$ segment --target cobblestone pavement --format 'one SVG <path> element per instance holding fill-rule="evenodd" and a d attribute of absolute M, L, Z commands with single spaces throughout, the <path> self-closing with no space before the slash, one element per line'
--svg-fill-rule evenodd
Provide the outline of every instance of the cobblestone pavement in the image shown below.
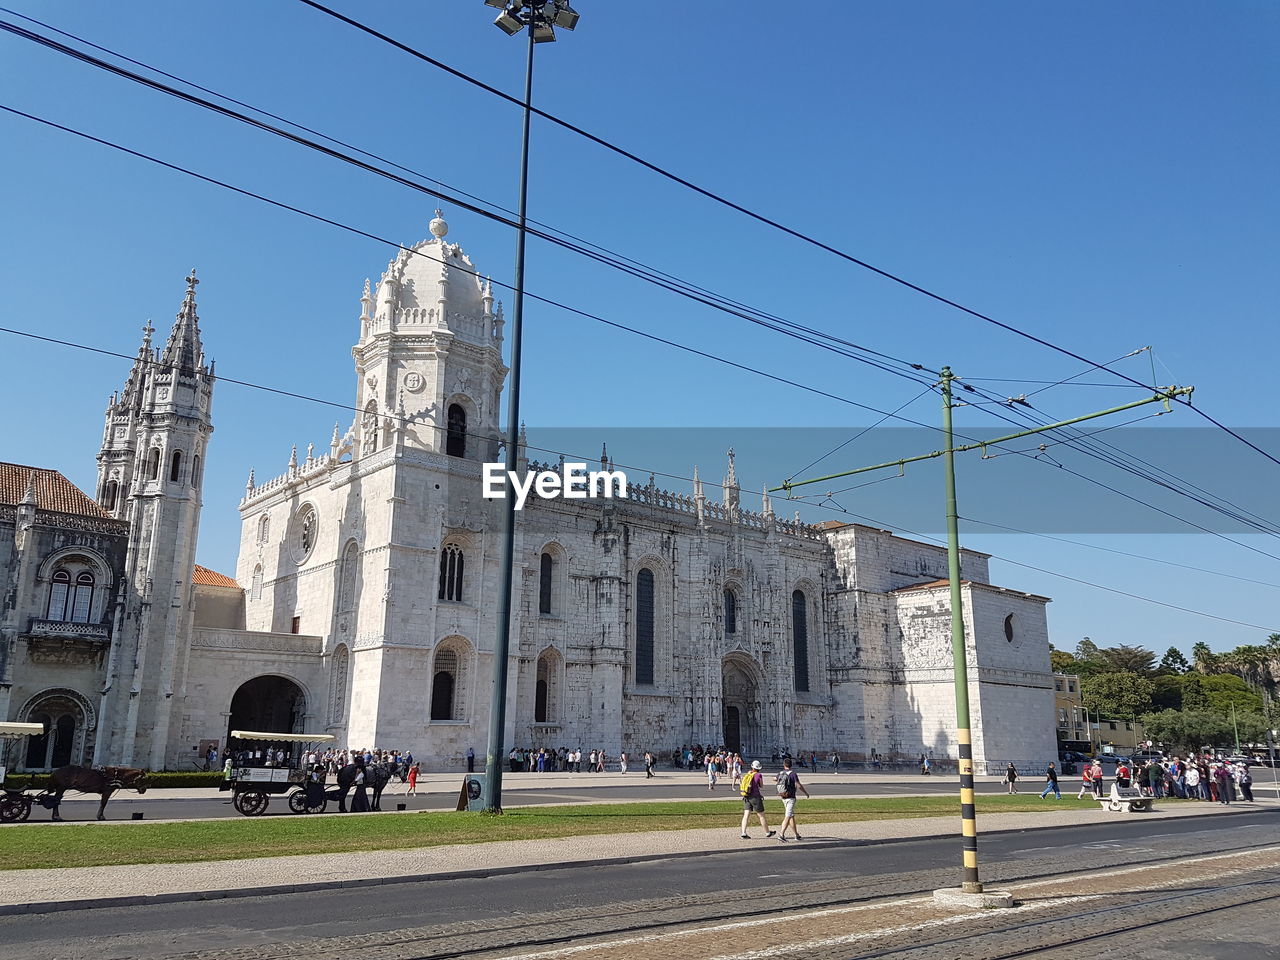
<path fill-rule="evenodd" d="M 1171 839 L 1156 820 L 1148 836 L 1130 842 L 1018 848 L 1018 856 L 984 867 L 987 885 L 1012 889 L 1020 905 L 1009 911 L 976 911 L 935 906 L 929 891 L 955 882 L 955 871 L 926 870 L 866 876 L 847 875 L 806 882 L 785 878 L 747 893 L 727 874 L 709 881 L 722 888 L 694 896 L 660 897 L 611 904 L 605 909 L 539 909 L 537 904 L 509 916 L 417 926 L 407 924 L 356 936 L 305 936 L 301 922 L 290 932 L 284 920 L 254 937 L 236 929 L 239 947 L 219 947 L 217 928 L 206 932 L 199 946 L 177 929 L 171 935 L 173 952 L 123 936 L 60 942 L 52 925 L 44 939 L 0 956 L 39 960 L 163 956 L 177 960 L 348 960 L 353 956 L 376 960 L 466 957 L 478 960 L 665 960 L 763 960 L 774 957 L 828 960 L 889 955 L 931 960 L 996 960 L 1038 952 L 1054 958 L 1107 956 L 1116 931 L 1139 928 L 1123 937 L 1126 958 L 1213 957 L 1244 949 L 1250 957 L 1276 957 L 1273 900 L 1280 895 L 1280 847 L 1257 842 L 1275 835 L 1269 823 L 1248 831 L 1216 830 Z M 1145 926 L 1181 923 L 1202 952 L 1136 953 Z M 299 910 L 299 897 L 280 901 L 280 911 Z M 235 912 L 234 902 L 210 904 L 209 909 Z M 1101 934 L 1105 939 L 1077 944 L 1073 940 Z M 0 921 L 0 944 L 6 943 L 4 922 Z"/>

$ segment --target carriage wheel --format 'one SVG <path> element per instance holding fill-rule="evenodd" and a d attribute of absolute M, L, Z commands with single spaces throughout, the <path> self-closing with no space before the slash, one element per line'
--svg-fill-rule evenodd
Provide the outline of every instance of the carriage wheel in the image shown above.
<path fill-rule="evenodd" d="M 307 812 L 307 808 L 305 790 L 299 789 L 291 793 L 288 798 L 288 804 L 290 811 L 296 814 L 301 814 Z"/>
<path fill-rule="evenodd" d="M 327 807 L 327 799 L 322 792 L 317 803 L 307 803 L 305 809 L 307 814 L 315 814 L 324 813 Z"/>
<path fill-rule="evenodd" d="M 1108 805 L 1108 809 L 1114 812 L 1119 812 L 1125 805 L 1121 802 L 1117 800 L 1111 800 Z"/>
<path fill-rule="evenodd" d="M 21 822 L 27 820 L 31 811 L 31 801 L 29 797 L 21 796 L 6 796 L 0 799 L 0 822 Z"/>
<path fill-rule="evenodd" d="M 269 802 L 266 794 L 259 792 L 244 792 L 236 795 L 233 805 L 241 814 L 250 817 L 260 815 L 266 811 Z"/>

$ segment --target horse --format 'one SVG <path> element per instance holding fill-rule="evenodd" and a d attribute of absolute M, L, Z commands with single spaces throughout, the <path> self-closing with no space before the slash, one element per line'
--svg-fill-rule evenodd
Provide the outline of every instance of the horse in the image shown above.
<path fill-rule="evenodd" d="M 62 767 L 52 772 L 47 790 L 47 796 L 41 801 L 52 809 L 51 820 L 60 821 L 59 807 L 64 793 L 68 790 L 74 790 L 78 792 L 100 794 L 101 800 L 97 816 L 98 821 L 105 820 L 105 808 L 111 795 L 119 789 L 135 789 L 140 795 L 145 793 L 147 788 L 147 772 L 137 768 L 110 766 L 99 769 L 71 765 Z"/>
<path fill-rule="evenodd" d="M 380 800 L 382 793 L 392 776 L 393 764 L 379 763 L 370 763 L 365 768 L 365 785 L 370 791 L 370 811 L 381 811 Z M 348 812 L 346 806 L 346 796 L 354 786 L 359 767 L 355 764 L 349 764 L 340 769 L 336 776 L 337 787 L 330 792 L 330 796 L 339 802 L 339 812 Z"/>

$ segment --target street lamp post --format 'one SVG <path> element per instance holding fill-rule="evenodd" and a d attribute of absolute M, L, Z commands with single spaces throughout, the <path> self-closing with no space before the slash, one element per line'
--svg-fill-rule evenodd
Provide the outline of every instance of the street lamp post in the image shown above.
<path fill-rule="evenodd" d="M 522 321 L 523 308 L 529 149 L 534 50 L 535 44 L 554 41 L 557 26 L 573 31 L 580 16 L 564 0 L 526 3 L 513 0 L 485 0 L 486 5 L 502 10 L 494 23 L 511 37 L 528 28 L 528 39 L 522 135 L 512 318 L 510 330 L 511 356 L 505 448 L 507 478 L 513 476 L 518 467 Z M 493 655 L 493 680 L 486 761 L 487 800 L 486 813 L 501 813 L 502 768 L 511 631 L 514 560 L 515 498 L 511 490 L 504 496 L 496 640 Z"/>

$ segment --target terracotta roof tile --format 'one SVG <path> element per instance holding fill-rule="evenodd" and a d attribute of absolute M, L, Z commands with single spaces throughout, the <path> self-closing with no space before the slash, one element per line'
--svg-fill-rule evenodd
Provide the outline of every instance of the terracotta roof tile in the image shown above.
<path fill-rule="evenodd" d="M 196 584 L 239 589 L 239 585 L 235 580 L 200 565 L 196 564 L 193 571 L 192 582 Z"/>
<path fill-rule="evenodd" d="M 31 476 L 35 474 L 35 492 L 38 510 L 96 518 L 110 518 L 110 514 L 56 470 L 9 463 L 0 463 L 0 503 L 7 505 L 18 505 L 25 496 Z"/>

